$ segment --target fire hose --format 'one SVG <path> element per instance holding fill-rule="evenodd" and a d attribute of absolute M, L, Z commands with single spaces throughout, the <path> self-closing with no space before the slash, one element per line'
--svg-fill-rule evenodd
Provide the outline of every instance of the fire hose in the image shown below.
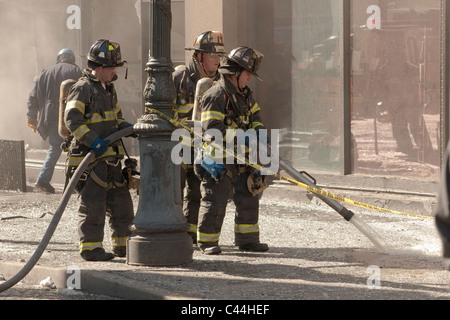
<path fill-rule="evenodd" d="M 275 172 L 269 172 L 263 167 L 257 164 L 250 163 L 244 159 L 241 159 L 231 152 L 224 148 L 220 145 L 213 142 L 206 142 L 215 148 L 224 150 L 224 152 L 251 167 L 265 173 L 267 175 L 271 175 L 277 178 L 299 186 L 306 187 L 309 191 L 313 192 L 316 196 L 342 216 L 346 221 L 352 224 L 373 243 L 376 248 L 381 252 L 386 252 L 386 251 L 378 234 L 369 226 L 360 219 L 352 212 L 335 200 L 327 196 L 328 193 L 317 187 L 315 183 L 312 182 L 304 176 L 304 173 L 298 171 L 283 160 L 279 159 L 280 168 L 290 175 L 293 179 L 288 178 Z M 174 126 L 183 128 L 194 135 L 199 135 L 190 126 L 184 123 L 190 123 L 187 121 L 179 121 L 171 118 L 157 109 L 149 108 L 148 111 L 157 114 L 168 121 Z M 262 144 L 260 147 L 265 148 Z M 310 178 L 314 180 L 311 176 Z"/>
<path fill-rule="evenodd" d="M 34 267 L 39 260 L 51 239 L 69 200 L 73 189 L 87 167 L 95 156 L 94 150 L 91 150 L 82 161 L 74 173 L 67 185 L 58 206 L 48 227 L 40 243 L 32 256 L 19 272 L 8 280 L 0 284 L 0 293 L 12 287 L 25 277 Z M 132 126 L 131 126 L 114 133 L 107 137 L 105 140 L 112 142 L 133 134 L 134 130 Z"/>
<path fill-rule="evenodd" d="M 315 193 L 315 197 L 316 196 L 342 216 L 346 221 L 351 223 L 373 243 L 377 249 L 381 252 L 385 251 L 384 247 L 379 240 L 379 236 L 377 236 L 376 232 L 373 230 L 356 216 L 351 210 L 349 210 L 340 203 L 333 199 L 331 199 L 319 193 Z M 280 159 L 279 164 L 281 169 L 282 169 L 297 181 L 298 181 L 306 185 L 319 190 L 315 183 L 310 181 L 304 174 L 303 172 L 299 172 L 291 166 L 287 164 L 284 160 Z M 308 175 L 310 178 L 314 179 Z"/>

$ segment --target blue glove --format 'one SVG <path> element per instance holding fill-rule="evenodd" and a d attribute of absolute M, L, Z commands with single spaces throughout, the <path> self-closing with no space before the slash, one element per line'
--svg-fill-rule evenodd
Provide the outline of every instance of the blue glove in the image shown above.
<path fill-rule="evenodd" d="M 209 157 L 205 157 L 202 163 L 201 162 L 201 167 L 207 171 L 212 176 L 214 180 L 219 181 L 223 178 L 227 171 L 223 165 L 219 164 L 216 163 L 213 159 Z"/>
<path fill-rule="evenodd" d="M 104 154 L 107 150 L 109 143 L 109 141 L 108 140 L 104 140 L 98 137 L 96 139 L 90 146 L 91 149 L 94 150 L 96 157 L 99 157 Z"/>

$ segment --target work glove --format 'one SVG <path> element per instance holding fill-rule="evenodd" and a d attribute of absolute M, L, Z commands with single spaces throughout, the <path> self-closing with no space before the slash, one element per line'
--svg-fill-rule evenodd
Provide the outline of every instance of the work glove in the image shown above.
<path fill-rule="evenodd" d="M 27 122 L 27 126 L 31 128 L 33 132 L 36 132 L 37 130 L 38 121 L 35 119 L 28 119 Z"/>
<path fill-rule="evenodd" d="M 260 170 L 257 170 L 252 168 L 247 180 L 247 185 L 248 189 L 253 196 L 255 196 L 263 192 L 268 186 L 268 180 L 267 176 L 262 175 Z"/>
<path fill-rule="evenodd" d="M 89 146 L 92 150 L 94 150 L 96 157 L 99 157 L 104 154 L 107 150 L 108 146 L 110 142 L 108 140 L 104 140 L 99 137 L 97 137 L 95 141 Z"/>
<path fill-rule="evenodd" d="M 227 172 L 227 170 L 223 165 L 219 164 L 218 164 L 211 158 L 207 156 L 207 158 L 206 156 L 201 164 L 201 167 L 206 170 L 206 172 L 210 173 L 210 174 L 215 181 L 219 181 L 224 177 Z"/>

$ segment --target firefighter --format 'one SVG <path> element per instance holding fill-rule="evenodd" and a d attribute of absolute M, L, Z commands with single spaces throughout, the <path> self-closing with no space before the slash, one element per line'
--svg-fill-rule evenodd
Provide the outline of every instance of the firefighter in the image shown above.
<path fill-rule="evenodd" d="M 126 256 L 126 241 L 130 233 L 129 226 L 134 218 L 133 203 L 125 180 L 122 174 L 121 160 L 124 156 L 124 149 L 121 140 L 109 144 L 105 138 L 117 131 L 133 125 L 124 120 L 113 82 L 117 79 L 117 72 L 126 62 L 121 59 L 120 44 L 102 39 L 95 42 L 90 49 L 88 56 L 88 68 L 83 71 L 83 75 L 71 89 L 68 96 L 64 118 L 66 126 L 74 137 L 68 151 L 69 175 L 71 175 L 88 152 L 94 150 L 95 158 L 83 175 L 76 187 L 81 197 L 78 217 L 78 230 L 80 245 L 80 251 L 82 258 L 88 261 L 104 261 L 112 259 L 116 256 L 121 257 Z M 106 252 L 103 247 L 104 227 L 106 213 L 109 218 L 109 224 L 112 230 L 111 241 L 113 252 Z"/>
<path fill-rule="evenodd" d="M 225 54 L 224 45 L 224 37 L 222 33 L 215 31 L 207 31 L 198 36 L 192 48 L 186 48 L 186 50 L 194 51 L 188 66 L 177 67 L 173 74 L 174 83 L 177 91 L 177 98 L 176 102 L 178 118 L 181 119 L 186 118 L 190 120 L 193 114 L 193 108 L 197 82 L 203 78 L 208 78 L 214 81 L 218 80 L 220 76 L 218 70 L 222 58 Z M 200 182 L 193 170 L 193 157 L 194 153 L 193 144 L 193 137 L 182 141 L 189 141 L 191 149 L 191 163 L 182 163 L 181 174 L 181 185 L 183 197 L 183 212 L 189 225 L 189 233 L 196 244 L 198 213 L 201 195 L 200 192 Z"/>
<path fill-rule="evenodd" d="M 236 159 L 225 159 L 227 153 L 208 152 L 207 147 L 204 151 L 202 167 L 217 166 L 212 170 L 204 170 L 198 174 L 203 178 L 201 184 L 202 197 L 199 213 L 197 242 L 199 247 L 204 254 L 220 254 L 219 239 L 228 199 L 230 195 L 236 206 L 235 225 L 235 244 L 243 251 L 263 252 L 268 250 L 268 245 L 259 241 L 259 227 L 258 223 L 260 194 L 256 196 L 251 192 L 247 182 L 254 176 L 252 167 L 236 163 Z M 202 128 L 205 133 L 210 129 L 218 129 L 222 134 L 224 145 L 228 145 L 225 141 L 236 140 L 234 135 L 239 128 L 245 131 L 253 128 L 256 132 L 264 128 L 260 115 L 260 108 L 253 98 L 252 93 L 247 84 L 251 81 L 253 76 L 260 78 L 257 74 L 263 55 L 254 49 L 247 47 L 238 47 L 231 52 L 219 70 L 223 77 L 218 81 L 203 95 L 201 119 Z"/>
<path fill-rule="evenodd" d="M 64 47 L 57 55 L 57 63 L 50 67 L 42 71 L 36 79 L 34 86 L 29 95 L 28 101 L 27 124 L 34 132 L 38 132 L 44 141 L 48 138 L 50 147 L 48 151 L 42 168 L 37 178 L 35 186 L 44 192 L 55 193 L 55 189 L 50 183 L 53 176 L 55 166 L 62 152 L 60 146 L 63 140 L 58 133 L 59 102 L 60 86 L 63 81 L 67 79 L 72 79 L 76 80 L 81 77 L 81 70 L 75 63 L 76 59 L 72 50 Z"/>

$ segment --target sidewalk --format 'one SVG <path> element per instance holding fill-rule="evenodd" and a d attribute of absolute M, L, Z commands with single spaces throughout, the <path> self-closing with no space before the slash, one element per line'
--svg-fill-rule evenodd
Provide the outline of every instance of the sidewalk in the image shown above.
<path fill-rule="evenodd" d="M 386 252 L 380 252 L 367 237 L 333 210 L 319 201 L 310 201 L 303 189 L 284 184 L 276 183 L 267 190 L 261 202 L 260 215 L 261 241 L 269 244 L 270 250 L 265 253 L 242 253 L 233 245 L 234 207 L 229 204 L 221 236 L 222 254 L 217 256 L 202 255 L 197 248 L 193 246 L 193 261 L 189 265 L 173 267 L 145 267 L 128 265 L 125 258 L 119 258 L 106 262 L 87 262 L 82 260 L 77 250 L 77 217 L 78 201 L 76 194 L 72 196 L 52 239 L 38 264 L 24 280 L 25 284 L 37 285 L 49 276 L 55 282 L 56 289 L 39 292 L 40 297 L 65 289 L 75 273 L 67 268 L 80 271 L 81 291 L 123 299 L 226 300 L 343 300 L 347 299 L 370 300 L 449 299 L 448 278 L 441 261 L 441 244 L 435 230 L 433 219 L 411 217 L 352 208 L 359 218 L 376 231 L 379 238 L 386 247 Z M 62 195 L 62 184 L 55 195 L 44 194 L 34 190 L 27 193 L 0 191 L 0 273 L 6 279 L 16 274 L 36 249 L 48 225 Z M 416 203 L 424 203 L 423 199 L 411 202 L 404 195 L 403 208 L 416 211 Z M 109 249 L 109 230 L 105 229 L 105 249 Z M 8 290 L 0 294 L 0 299 L 8 299 Z M 138 197 L 133 193 L 136 211 Z"/>

